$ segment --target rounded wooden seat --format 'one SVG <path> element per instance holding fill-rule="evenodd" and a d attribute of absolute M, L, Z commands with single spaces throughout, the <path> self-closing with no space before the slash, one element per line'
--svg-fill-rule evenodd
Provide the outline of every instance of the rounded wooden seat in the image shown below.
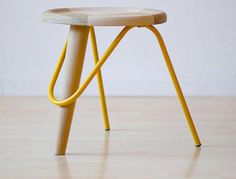
<path fill-rule="evenodd" d="M 51 9 L 43 13 L 43 17 L 44 21 L 52 23 L 65 24 L 71 25 L 94 26 L 137 26 L 148 25 L 159 24 L 163 23 L 167 21 L 167 16 L 165 12 L 158 10 L 149 9 L 133 8 L 129 8 L 107 7 L 91 7 L 87 8 L 67 8 Z"/>

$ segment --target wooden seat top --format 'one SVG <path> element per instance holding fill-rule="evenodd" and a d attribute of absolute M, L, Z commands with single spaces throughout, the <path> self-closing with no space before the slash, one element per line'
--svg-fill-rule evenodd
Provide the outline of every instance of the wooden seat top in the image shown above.
<path fill-rule="evenodd" d="M 50 23 L 65 24 L 71 25 L 94 26 L 137 26 L 150 25 L 159 24 L 163 23 L 167 21 L 167 16 L 165 12 L 158 10 L 149 9 L 135 8 L 111 7 L 87 7 L 83 8 L 68 8 L 50 9 L 43 13 L 43 20 Z"/>

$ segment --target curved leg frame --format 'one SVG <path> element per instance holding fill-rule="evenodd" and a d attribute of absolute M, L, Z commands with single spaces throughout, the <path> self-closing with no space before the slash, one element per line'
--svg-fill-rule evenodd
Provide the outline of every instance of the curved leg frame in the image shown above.
<path fill-rule="evenodd" d="M 53 104 L 66 108 L 71 105 L 75 104 L 76 101 L 84 91 L 95 76 L 97 76 L 99 90 L 101 106 L 102 106 L 102 112 L 104 120 L 104 126 L 106 130 L 110 129 L 107 110 L 104 91 L 101 72 L 100 70 L 103 65 L 116 47 L 129 30 L 133 28 L 132 26 L 126 26 L 116 37 L 100 59 L 98 54 L 96 38 L 94 28 L 90 26 L 90 33 L 93 52 L 95 65 L 94 69 L 90 73 L 87 78 L 75 92 L 63 100 L 57 100 L 53 93 L 56 82 L 65 59 L 68 40 L 66 42 L 62 52 L 50 83 L 48 92 L 49 98 Z M 172 64 L 166 47 L 162 37 L 158 30 L 153 26 L 144 26 L 148 29 L 154 34 L 158 41 L 169 72 L 180 102 L 186 118 L 188 124 L 193 138 L 196 146 L 197 147 L 202 146 L 196 130 L 189 110 L 183 94 Z M 68 137 L 64 140 L 67 142 Z"/>
<path fill-rule="evenodd" d="M 160 45 L 161 49 L 163 55 L 169 72 L 177 94 L 183 110 L 188 124 L 194 140 L 196 147 L 200 147 L 201 145 L 201 143 L 196 130 L 189 110 L 186 102 L 182 91 L 176 75 L 172 64 L 166 47 L 162 37 L 158 30 L 153 26 L 147 26 L 147 28 L 153 32 L 157 39 Z"/>

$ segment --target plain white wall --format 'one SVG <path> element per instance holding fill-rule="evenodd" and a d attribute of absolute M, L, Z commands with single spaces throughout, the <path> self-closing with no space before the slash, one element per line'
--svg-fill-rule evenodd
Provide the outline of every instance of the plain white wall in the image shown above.
<path fill-rule="evenodd" d="M 46 95 L 49 81 L 66 37 L 68 30 L 68 26 L 43 23 L 40 16 L 45 9 L 60 7 L 85 6 L 124 6 L 143 7 L 166 10 L 168 16 L 168 22 L 158 27 L 165 40 L 175 68 L 184 92 L 187 95 L 236 96 L 236 90 L 236 0 L 230 0 L 225 1 L 219 0 L 180 0 L 176 1 L 170 0 L 121 0 L 117 1 L 107 0 L 72 0 L 0 0 L 1 8 L 0 15 L 1 19 L 0 32 L 0 95 Z M 144 29 L 135 29 L 130 32 L 118 47 L 102 69 L 105 87 L 107 95 L 123 96 L 136 95 L 148 96 L 159 95 L 175 95 L 169 76 L 158 46 L 152 34 L 148 31 Z M 98 27 L 96 30 L 101 55 L 112 40 L 121 28 L 108 28 Z M 93 62 L 91 50 L 89 42 L 85 62 L 83 79 L 93 67 Z M 86 91 L 85 95 L 97 95 L 96 79 Z M 56 93 L 59 94 L 61 84 L 59 82 Z"/>

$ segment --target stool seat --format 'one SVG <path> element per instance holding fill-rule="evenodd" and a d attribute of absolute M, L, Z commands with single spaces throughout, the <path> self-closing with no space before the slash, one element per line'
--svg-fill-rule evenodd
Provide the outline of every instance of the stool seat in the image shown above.
<path fill-rule="evenodd" d="M 43 13 L 43 20 L 50 23 L 64 24 L 71 25 L 94 26 L 137 26 L 150 25 L 159 24 L 163 23 L 167 21 L 167 16 L 165 12 L 158 10 L 138 8 L 108 7 L 90 7 L 88 8 L 68 8 L 50 9 Z"/>

